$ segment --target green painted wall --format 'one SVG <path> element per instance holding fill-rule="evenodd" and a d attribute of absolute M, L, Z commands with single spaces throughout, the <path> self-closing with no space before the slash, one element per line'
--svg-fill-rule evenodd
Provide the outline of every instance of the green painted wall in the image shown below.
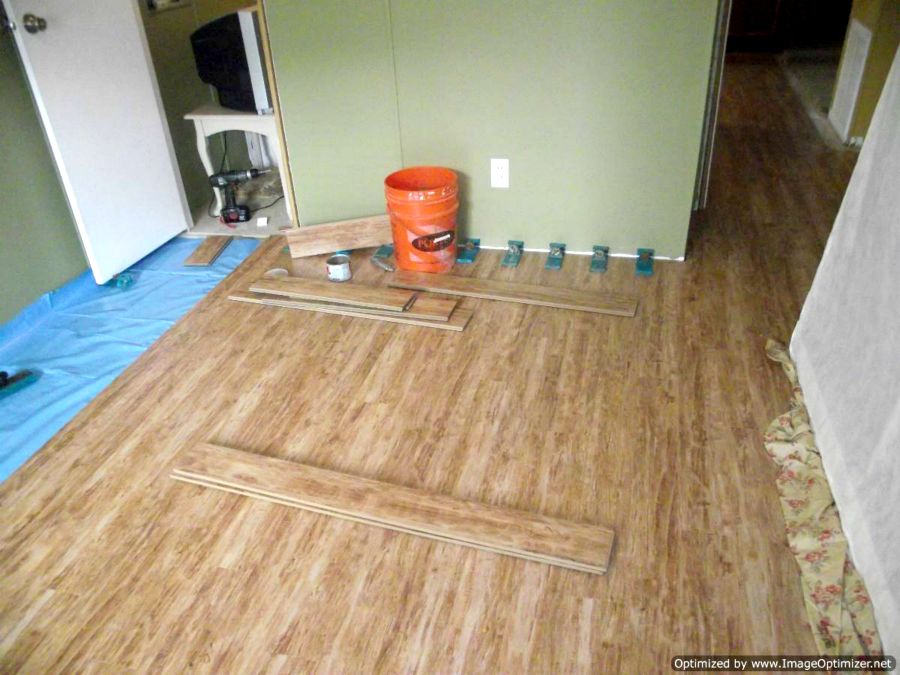
<path fill-rule="evenodd" d="M 301 224 L 310 224 L 385 211 L 381 182 L 388 173 L 402 165 L 401 157 L 388 8 L 383 0 L 266 0 L 269 35 Z"/>
<path fill-rule="evenodd" d="M 6 321 L 42 294 L 57 287 L 86 269 L 87 265 L 34 105 L 11 38 L 0 34 L 0 89 L 3 93 L 1 107 L 3 119 L 0 134 L 0 156 L 7 162 L 0 174 L 0 191 L 3 206 L 0 216 L 0 321 Z"/>
<path fill-rule="evenodd" d="M 194 0 L 193 5 L 198 27 L 199 26 L 229 13 L 244 9 L 255 8 L 257 4 L 256 0 Z"/>
<path fill-rule="evenodd" d="M 307 224 L 383 211 L 382 178 L 398 166 L 432 163 L 453 167 L 462 177 L 463 203 L 460 219 L 465 234 L 481 237 L 484 245 L 504 246 L 508 238 L 520 238 L 536 248 L 556 239 L 568 242 L 570 250 L 588 250 L 598 242 L 629 253 L 639 246 L 655 247 L 659 255 L 678 257 L 684 253 L 696 172 L 717 3 L 713 0 L 613 0 L 555 3 L 533 0 L 445 0 L 435 3 L 406 0 L 312 0 L 300 4 L 289 0 L 266 0 L 271 40 L 302 223 Z M 489 158 L 510 158 L 511 189 L 496 190 L 489 188 Z"/>
<path fill-rule="evenodd" d="M 872 38 L 849 135 L 864 137 L 867 131 L 895 56 L 900 45 L 900 0 L 855 0 L 850 18 L 855 18 L 872 31 Z"/>
<path fill-rule="evenodd" d="M 145 31 L 174 147 L 188 202 L 193 211 L 209 201 L 211 193 L 196 147 L 195 133 L 191 122 L 183 119 L 184 114 L 212 100 L 210 89 L 199 78 L 196 73 L 189 37 L 198 24 L 192 6 L 161 12 L 149 12 L 145 2 L 140 3 Z"/>

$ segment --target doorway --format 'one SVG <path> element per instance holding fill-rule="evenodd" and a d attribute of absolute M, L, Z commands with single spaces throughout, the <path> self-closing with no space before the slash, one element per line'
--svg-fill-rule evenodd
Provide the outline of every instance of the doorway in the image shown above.
<path fill-rule="evenodd" d="M 191 235 L 206 236 L 215 235 L 263 238 L 277 234 L 297 222 L 271 61 L 262 2 L 248 6 L 247 0 L 140 0 L 141 15 L 178 164 L 192 216 Z M 268 114 L 247 113 L 220 106 L 215 88 L 201 81 L 192 47 L 191 36 L 197 29 L 240 11 L 254 10 L 261 48 L 262 71 L 268 75 L 272 111 Z M 268 170 L 266 174 L 235 186 L 237 202 L 248 206 L 252 215 L 248 221 L 224 224 L 219 217 L 224 192 L 211 187 L 207 174 L 250 169 Z"/>
<path fill-rule="evenodd" d="M 829 120 L 829 113 L 835 92 L 842 49 L 852 9 L 852 0 L 732 0 L 732 14 L 728 32 L 728 53 L 745 57 L 775 58 L 810 119 L 827 145 L 835 149 L 844 147 L 844 143 Z"/>

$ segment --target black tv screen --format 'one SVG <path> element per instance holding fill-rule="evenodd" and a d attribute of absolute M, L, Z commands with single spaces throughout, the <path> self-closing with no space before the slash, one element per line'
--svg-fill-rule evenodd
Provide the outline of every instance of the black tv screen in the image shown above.
<path fill-rule="evenodd" d="M 257 112 L 239 16 L 235 13 L 227 15 L 202 26 L 191 35 L 192 48 L 200 78 L 217 89 L 220 104 L 225 107 L 241 111 Z"/>

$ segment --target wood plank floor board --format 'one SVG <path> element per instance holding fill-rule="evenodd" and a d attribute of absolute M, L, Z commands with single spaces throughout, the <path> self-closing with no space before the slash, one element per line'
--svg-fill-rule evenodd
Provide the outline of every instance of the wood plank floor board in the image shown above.
<path fill-rule="evenodd" d="M 296 258 L 331 253 L 341 250 L 352 250 L 389 244 L 393 241 L 389 215 L 375 216 L 310 226 L 303 226 L 286 231 L 285 235 L 292 257 Z"/>
<path fill-rule="evenodd" d="M 310 510 L 409 533 L 430 536 L 459 544 L 602 574 L 608 566 L 614 535 L 607 528 L 463 500 L 430 492 L 210 444 L 198 444 L 185 450 L 173 472 L 173 477 L 259 495 Z"/>
<path fill-rule="evenodd" d="M 599 293 L 572 288 L 566 289 L 496 280 L 487 280 L 450 274 L 442 275 L 411 272 L 399 270 L 390 277 L 388 283 L 391 287 L 494 300 L 629 317 L 634 317 L 638 302 L 633 298 L 619 294 Z"/>
<path fill-rule="evenodd" d="M 213 482 L 187 474 L 173 472 L 171 479 L 187 484 L 228 493 L 339 519 L 372 527 L 381 527 L 388 530 L 456 546 L 462 546 L 493 554 L 504 555 L 531 562 L 554 566 L 570 570 L 592 574 L 606 574 L 606 568 L 580 564 L 569 560 L 495 546 L 482 545 L 472 542 L 463 541 L 427 530 L 418 530 L 397 526 L 390 526 L 372 521 L 366 518 L 321 508 L 305 503 L 260 492 L 235 488 L 229 484 Z"/>
<path fill-rule="evenodd" d="M 357 312 L 380 316 L 401 316 L 407 318 L 444 322 L 449 320 L 458 304 L 458 300 L 438 296 L 427 293 L 417 293 L 410 306 L 401 313 L 390 310 L 367 309 L 333 303 L 322 303 L 294 300 L 289 299 L 283 296 L 276 296 L 259 293 L 247 293 L 235 292 L 228 299 L 252 303 L 300 309 L 320 309 L 337 310 L 346 313 Z"/>
<path fill-rule="evenodd" d="M 249 288 L 254 292 L 312 301 L 318 301 L 349 305 L 357 307 L 401 312 L 408 309 L 415 297 L 415 293 L 405 290 L 388 288 L 356 283 L 338 283 L 325 280 L 292 276 L 282 277 L 263 278 L 256 281 Z"/>
<path fill-rule="evenodd" d="M 762 448 L 762 431 L 785 408 L 791 392 L 780 368 L 764 355 L 765 337 L 789 339 L 833 222 L 855 155 L 824 147 L 776 64 L 727 64 L 707 211 L 696 216 L 685 263 L 657 262 L 653 277 L 635 278 L 633 260 L 611 259 L 607 274 L 590 274 L 588 257 L 568 256 L 561 272 L 545 271 L 543 255 L 525 254 L 519 269 L 500 268 L 501 253 L 483 249 L 462 276 L 618 293 L 639 298 L 640 312 L 628 321 L 600 320 L 592 314 L 465 298 L 460 305 L 477 313 L 463 333 L 413 330 L 373 321 L 337 321 L 300 312 L 253 309 L 226 299 L 277 266 L 300 276 L 323 275 L 321 258 L 290 258 L 277 238 L 265 243 L 92 401 L 0 488 L 0 661 L 4 671 L 220 672 L 427 672 L 668 673 L 672 655 L 715 653 L 814 653 L 795 562 L 787 546 L 772 464 Z M 603 524 L 618 533 L 608 574 L 585 574 L 324 517 L 216 490 L 187 487 L 168 478 L 185 446 L 204 441 L 458 497 L 578 521 Z M 381 285 L 390 277 L 367 263 L 372 251 L 354 253 L 354 282 Z"/>
<path fill-rule="evenodd" d="M 449 331 L 460 332 L 464 330 L 473 316 L 473 310 L 457 307 L 446 320 L 418 317 L 407 312 L 397 312 L 374 310 L 345 306 L 310 303 L 268 297 L 260 294 L 234 292 L 227 298 L 233 301 L 264 306 L 349 317 Z"/>
<path fill-rule="evenodd" d="M 182 263 L 186 266 L 207 266 L 212 264 L 226 247 L 231 243 L 234 237 L 224 236 L 208 236 L 203 240 L 187 259 Z"/>

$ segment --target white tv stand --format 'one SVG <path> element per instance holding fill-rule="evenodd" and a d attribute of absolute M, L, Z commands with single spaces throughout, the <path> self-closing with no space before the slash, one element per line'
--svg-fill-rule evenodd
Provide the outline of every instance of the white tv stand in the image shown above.
<path fill-rule="evenodd" d="M 271 152 L 277 157 L 282 157 L 274 114 L 270 113 L 264 115 L 227 109 L 213 102 L 200 106 L 183 117 L 194 122 L 198 153 L 208 177 L 217 172 L 210 156 L 208 137 L 224 131 L 244 131 L 263 135 L 268 139 Z M 221 189 L 211 188 L 215 191 L 216 205 L 215 213 L 219 214 L 224 204 Z M 287 171 L 280 171 L 283 194 L 287 195 L 288 191 L 285 184 L 285 176 Z"/>

